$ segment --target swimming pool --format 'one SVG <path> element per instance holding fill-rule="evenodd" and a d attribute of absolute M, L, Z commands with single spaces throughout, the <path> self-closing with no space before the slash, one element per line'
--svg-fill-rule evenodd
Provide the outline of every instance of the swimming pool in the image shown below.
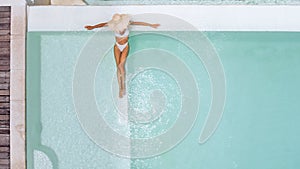
<path fill-rule="evenodd" d="M 77 168 L 120 168 L 163 169 L 184 168 L 188 169 L 201 168 L 295 168 L 300 165 L 296 158 L 300 155 L 298 144 L 300 138 L 298 130 L 300 118 L 298 100 L 300 93 L 298 87 L 300 83 L 299 72 L 300 32 L 258 32 L 174 31 L 132 32 L 130 40 L 131 48 L 127 63 L 127 85 L 128 105 L 118 101 L 116 95 L 115 67 L 111 48 L 114 40 L 111 32 L 57 31 L 47 31 L 30 31 L 27 35 L 27 133 L 27 168 L 58 168 L 62 169 Z M 88 131 L 93 125 L 96 133 L 102 129 L 91 118 L 92 110 L 78 113 L 78 103 L 90 103 L 90 98 L 84 97 L 75 100 L 76 96 L 90 92 L 88 85 L 92 85 L 93 99 L 100 114 L 94 117 L 102 116 L 106 124 L 117 133 L 136 139 L 152 138 L 165 133 L 176 124 L 185 99 L 194 98 L 188 102 L 197 110 L 197 116 L 191 129 L 183 140 L 166 151 L 147 158 L 129 158 L 140 155 L 133 147 L 140 147 L 133 142 L 129 142 L 126 151 L 119 153 L 109 152 L 99 144 L 101 140 Z M 199 136 L 211 109 L 212 99 L 212 73 L 208 70 L 202 55 L 182 40 L 175 37 L 183 37 L 190 40 L 194 45 L 203 42 L 211 44 L 214 50 L 207 53 L 219 57 L 226 80 L 226 97 L 224 113 L 217 129 L 206 143 L 200 145 Z M 125 106 L 133 108 L 128 111 L 129 118 L 125 123 L 120 123 L 118 113 Z M 163 112 L 150 117 L 146 116 L 154 108 Z M 204 37 L 196 43 L 195 37 Z M 90 78 L 94 78 L 92 83 L 86 83 Z M 90 120 L 90 124 L 82 124 L 86 120 Z M 185 84 L 191 85 L 187 89 L 183 88 Z M 99 135 L 103 138 L 111 138 L 106 135 Z M 85 92 L 77 94 L 76 89 Z M 137 112 L 137 116 L 129 116 Z M 144 150 L 150 147 L 144 147 L 140 151 Z M 185 121 L 192 124 L 194 121 Z"/>

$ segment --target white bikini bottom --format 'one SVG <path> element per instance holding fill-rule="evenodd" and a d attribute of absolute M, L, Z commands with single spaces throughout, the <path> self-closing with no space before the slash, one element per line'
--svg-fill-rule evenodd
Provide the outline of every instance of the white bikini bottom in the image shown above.
<path fill-rule="evenodd" d="M 117 47 L 118 47 L 121 52 L 125 49 L 128 44 L 128 42 L 126 42 L 126 43 L 122 45 L 116 42 Z"/>

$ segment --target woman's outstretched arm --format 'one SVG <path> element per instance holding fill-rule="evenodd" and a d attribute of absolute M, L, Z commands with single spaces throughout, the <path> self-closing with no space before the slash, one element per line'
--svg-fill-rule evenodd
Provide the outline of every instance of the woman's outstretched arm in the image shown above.
<path fill-rule="evenodd" d="M 144 22 L 137 22 L 133 21 L 129 23 L 132 25 L 136 25 L 145 26 L 149 26 L 153 28 L 157 28 L 157 27 L 161 25 L 159 24 L 152 24 Z"/>
<path fill-rule="evenodd" d="M 107 26 L 107 22 L 103 23 L 100 23 L 96 25 L 90 26 L 92 25 L 89 25 L 85 26 L 86 29 L 91 30 L 96 28 L 100 28 L 106 26 Z"/>

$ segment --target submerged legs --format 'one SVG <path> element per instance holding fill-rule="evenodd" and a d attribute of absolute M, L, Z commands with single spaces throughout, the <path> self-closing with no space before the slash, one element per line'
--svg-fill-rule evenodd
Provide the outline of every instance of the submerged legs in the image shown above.
<path fill-rule="evenodd" d="M 122 98 L 125 93 L 125 88 L 126 90 L 125 84 L 126 76 L 125 64 L 126 60 L 129 50 L 129 45 L 126 46 L 122 52 L 121 52 L 117 46 L 116 44 L 114 47 L 114 51 L 115 59 L 117 67 L 117 75 L 119 87 L 119 97 Z"/>

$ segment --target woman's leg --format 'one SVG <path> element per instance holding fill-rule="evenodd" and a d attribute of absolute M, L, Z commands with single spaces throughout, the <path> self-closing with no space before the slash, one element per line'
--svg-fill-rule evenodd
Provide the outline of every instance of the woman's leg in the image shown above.
<path fill-rule="evenodd" d="M 114 45 L 114 54 L 116 63 L 117 71 L 117 77 L 119 88 L 119 95 L 120 99 L 122 96 L 122 90 L 121 86 L 122 88 L 121 79 L 121 75 L 120 70 L 118 66 L 120 63 L 121 53 L 118 47 L 116 46 L 118 45 Z"/>
<path fill-rule="evenodd" d="M 120 80 L 121 78 L 121 83 L 122 95 L 125 94 L 125 80 L 126 76 L 124 75 L 126 75 L 125 66 L 126 59 L 129 51 L 129 44 L 128 44 L 121 53 L 120 60 L 118 67 L 120 71 L 121 76 Z"/>

